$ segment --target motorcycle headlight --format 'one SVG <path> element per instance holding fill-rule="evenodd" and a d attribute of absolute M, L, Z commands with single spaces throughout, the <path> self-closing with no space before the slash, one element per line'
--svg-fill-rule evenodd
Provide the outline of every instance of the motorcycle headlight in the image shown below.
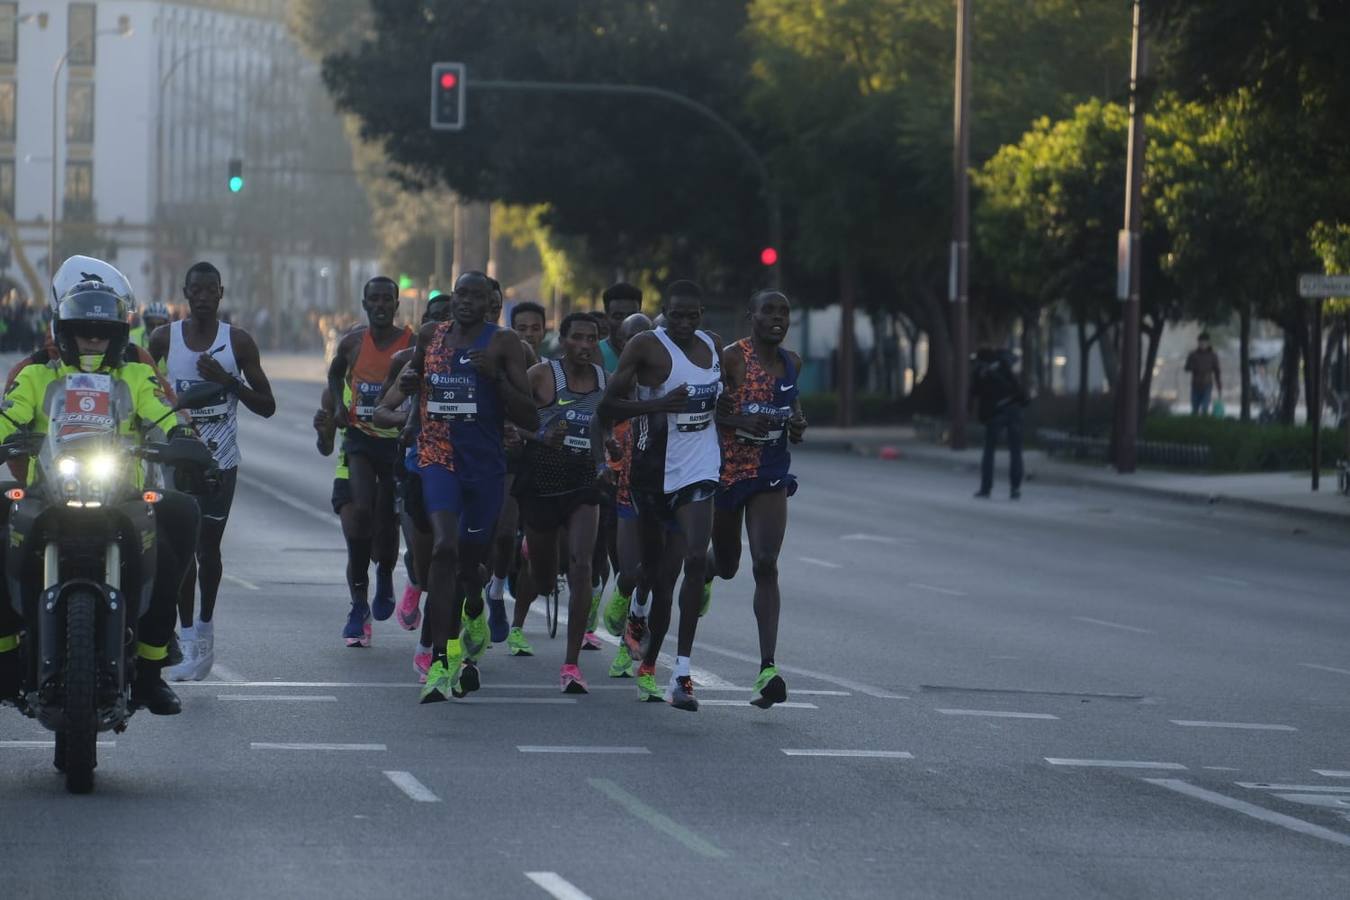
<path fill-rule="evenodd" d="M 96 482 L 102 482 L 106 481 L 115 475 L 117 470 L 117 460 L 112 454 L 100 454 L 91 458 L 88 463 L 86 473 L 87 477 Z"/>
<path fill-rule="evenodd" d="M 60 458 L 57 462 L 57 470 L 60 475 L 68 478 L 76 475 L 79 470 L 79 462 L 73 457 L 67 456 Z"/>

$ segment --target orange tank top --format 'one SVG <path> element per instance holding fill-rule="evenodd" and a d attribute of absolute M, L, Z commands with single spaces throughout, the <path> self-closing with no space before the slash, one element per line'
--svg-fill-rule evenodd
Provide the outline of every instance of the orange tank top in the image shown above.
<path fill-rule="evenodd" d="M 405 327 L 392 342 L 382 348 L 376 345 L 368 328 L 364 332 L 359 353 L 348 374 L 348 383 L 351 389 L 351 401 L 348 416 L 358 429 L 374 437 L 397 438 L 399 429 L 380 429 L 373 424 L 373 415 L 380 398 L 381 391 L 390 371 L 392 357 L 396 353 L 411 346 L 413 335 L 411 328 Z"/>

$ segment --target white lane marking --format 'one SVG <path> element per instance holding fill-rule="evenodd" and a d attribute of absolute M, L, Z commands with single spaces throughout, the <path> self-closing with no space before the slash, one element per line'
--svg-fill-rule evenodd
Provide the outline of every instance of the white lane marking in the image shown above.
<path fill-rule="evenodd" d="M 915 543 L 915 540 L 910 538 L 898 538 L 886 536 L 863 533 L 855 533 L 846 535 L 840 536 L 839 540 L 845 541 L 862 542 L 869 542 L 893 545 L 902 543 L 909 544 Z"/>
<path fill-rule="evenodd" d="M 574 698 L 493 697 L 469 697 L 455 701 L 462 704 L 497 705 L 573 705 L 578 701 Z"/>
<path fill-rule="evenodd" d="M 1298 731 L 1296 727 L 1280 724 L 1228 722 L 1197 720 L 1169 720 L 1175 725 L 1187 727 L 1215 728 L 1241 730 L 1292 732 Z"/>
<path fill-rule="evenodd" d="M 803 562 L 810 564 L 832 569 L 839 569 L 843 566 L 832 562 L 811 557 L 801 556 L 797 558 Z"/>
<path fill-rule="evenodd" d="M 524 872 L 526 877 L 557 900 L 593 900 L 590 896 L 579 889 L 555 872 Z"/>
<path fill-rule="evenodd" d="M 1282 793 L 1274 795 L 1284 800 L 1301 804 L 1343 810 L 1350 808 L 1350 799 L 1335 795 L 1330 795 L 1323 793 L 1313 794 Z"/>
<path fill-rule="evenodd" d="M 239 585 L 248 590 L 256 591 L 260 589 L 256 584 L 229 573 L 223 573 L 222 577 L 227 580 Z"/>
<path fill-rule="evenodd" d="M 643 755 L 651 753 L 648 748 L 637 746 L 583 746 L 545 745 L 517 745 L 517 751 L 524 753 L 569 754 L 606 754 L 629 755 Z"/>
<path fill-rule="evenodd" d="M 747 700 L 703 699 L 699 701 L 701 706 L 717 706 L 754 708 Z M 817 704 L 789 701 L 774 704 L 773 709 L 818 709 Z"/>
<path fill-rule="evenodd" d="M 1058 716 L 1045 713 L 1017 712 L 1013 711 L 940 708 L 935 711 L 945 715 L 959 716 L 1028 719 L 1051 720 L 1059 720 Z"/>
<path fill-rule="evenodd" d="M 785 748 L 780 751 L 789 757 L 831 757 L 864 758 L 913 759 L 912 753 L 900 751 L 864 750 L 799 749 L 789 749 Z"/>
<path fill-rule="evenodd" d="M 1350 778 L 1350 770 L 1333 770 L 1313 769 L 1315 773 L 1325 777 L 1338 778 Z"/>
<path fill-rule="evenodd" d="M 1176 770 L 1186 770 L 1186 766 L 1179 763 L 1127 760 L 1052 758 L 1046 757 L 1046 762 L 1055 766 L 1147 769 Z"/>
<path fill-rule="evenodd" d="M 306 501 L 279 490 L 252 476 L 241 473 L 237 477 L 238 481 L 251 486 L 265 493 L 273 499 L 300 512 L 319 520 L 331 527 L 336 523 L 336 517 L 328 513 L 322 512 Z"/>
<path fill-rule="evenodd" d="M 242 683 L 247 683 L 247 680 L 229 667 L 219 664 L 213 664 L 213 672 L 219 680 L 213 683 L 227 683 L 232 685 Z M 210 682 L 200 682 L 203 683 L 212 683 Z"/>
<path fill-rule="evenodd" d="M 1207 790 L 1178 779 L 1158 778 L 1145 778 L 1145 782 L 1227 809 L 1288 830 L 1344 846 L 1350 846 L 1350 836 L 1280 813 L 1256 805 Z"/>
<path fill-rule="evenodd" d="M 799 675 L 834 684 L 874 698 L 896 700 L 909 700 L 908 696 L 895 693 L 876 686 L 832 675 L 815 670 L 777 663 L 777 668 L 782 672 Z M 760 657 L 712 645 L 700 640 L 698 644 L 700 651 L 709 652 L 740 661 L 759 665 Z"/>
<path fill-rule="evenodd" d="M 286 695 L 254 694 L 250 695 L 242 694 L 218 694 L 217 700 L 248 701 L 304 702 L 337 702 L 337 697 L 332 695 Z"/>
<path fill-rule="evenodd" d="M 43 749 L 54 748 L 55 744 L 54 740 L 5 740 L 0 742 L 0 749 Z M 116 741 L 97 741 L 96 746 L 100 749 L 116 748 Z"/>
<path fill-rule="evenodd" d="M 1204 575 L 1206 579 L 1216 583 L 1237 587 L 1249 587 L 1251 583 L 1241 579 L 1216 575 Z"/>
<path fill-rule="evenodd" d="M 439 798 L 413 775 L 406 771 L 384 771 L 383 774 L 408 797 L 417 802 L 441 802 Z"/>
<path fill-rule="evenodd" d="M 217 688 L 227 686 L 234 689 L 280 687 L 293 688 L 420 689 L 418 685 L 408 682 L 327 682 L 259 681 L 247 682 L 242 680 L 237 682 L 213 681 L 175 683 L 174 687 L 212 686 Z M 496 683 L 482 685 L 481 691 L 558 691 L 558 685 L 553 683 Z M 711 692 L 744 693 L 752 692 L 753 688 L 748 686 L 709 684 L 702 681 L 695 674 L 695 683 L 700 690 Z M 848 691 L 821 689 L 802 689 L 792 688 L 792 694 L 802 696 L 843 697 L 853 696 L 853 692 Z M 589 686 L 589 691 L 633 691 L 632 681 L 625 684 L 593 684 Z M 691 671 L 701 671 L 691 667 Z"/>
<path fill-rule="evenodd" d="M 1136 633 L 1147 634 L 1153 634 L 1151 630 L 1134 626 L 1082 616 L 1073 616 L 1073 620 L 1097 625 Z"/>
<path fill-rule="evenodd" d="M 1249 789 L 1303 793 L 1346 794 L 1350 794 L 1350 787 L 1346 787 L 1326 785 L 1302 785 L 1263 783 L 1249 783 L 1237 782 L 1237 786 Z"/>
<path fill-rule="evenodd" d="M 731 689 L 735 687 L 727 680 L 711 672 L 692 665 L 690 671 L 697 685 L 714 689 Z M 596 636 L 606 643 L 616 647 L 620 644 L 621 638 L 610 635 L 607 631 L 596 632 Z M 676 660 L 667 653 L 661 653 L 658 658 L 659 662 L 673 669 Z M 568 624 L 568 613 L 560 607 L 558 614 L 559 623 L 564 625 Z M 532 605 L 531 612 L 542 611 L 539 607 Z"/>
<path fill-rule="evenodd" d="M 1240 769 L 1236 767 L 1218 766 L 1202 766 L 1201 768 L 1205 770 L 1213 771 L 1236 772 L 1240 771 Z"/>
<path fill-rule="evenodd" d="M 725 858 L 729 854 L 706 839 L 656 810 L 609 779 L 597 778 L 587 778 L 588 783 L 624 808 L 628 812 L 669 837 L 677 841 L 693 852 L 709 858 Z"/>
<path fill-rule="evenodd" d="M 387 751 L 387 746 L 383 744 L 349 743 L 300 743 L 250 742 L 250 748 L 254 750 L 318 751 Z"/>
<path fill-rule="evenodd" d="M 909 582 L 907 586 L 913 588 L 950 596 L 967 596 L 966 592 L 958 590 L 917 582 Z"/>
<path fill-rule="evenodd" d="M 1316 670 L 1330 672 L 1347 675 L 1350 675 L 1350 669 L 1347 669 L 1324 665 L 1309 663 L 1299 663 L 1300 666 Z"/>

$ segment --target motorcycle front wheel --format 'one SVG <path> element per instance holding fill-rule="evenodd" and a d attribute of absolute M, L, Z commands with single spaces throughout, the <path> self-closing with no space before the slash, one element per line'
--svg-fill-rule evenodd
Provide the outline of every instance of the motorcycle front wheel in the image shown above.
<path fill-rule="evenodd" d="M 64 731 L 57 735 L 56 767 L 64 769 L 68 793 L 81 794 L 92 792 L 97 761 L 97 598 L 89 591 L 76 591 L 67 599 L 67 621 L 65 675 Z"/>

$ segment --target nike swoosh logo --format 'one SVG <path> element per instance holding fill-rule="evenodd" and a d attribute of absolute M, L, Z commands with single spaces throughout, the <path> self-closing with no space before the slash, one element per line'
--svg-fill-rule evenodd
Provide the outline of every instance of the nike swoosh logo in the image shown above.
<path fill-rule="evenodd" d="M 774 487 L 778 486 L 781 482 L 782 479 L 777 479 L 779 480 L 775 480 L 770 483 L 770 487 Z"/>
<path fill-rule="evenodd" d="M 579 401 L 575 400 L 563 400 L 559 399 L 557 402 L 559 406 L 563 406 L 570 405 Z"/>
<path fill-rule="evenodd" d="M 792 383 L 787 385 L 780 385 L 779 390 L 785 392 L 795 387 Z"/>
<path fill-rule="evenodd" d="M 460 364 L 470 364 L 472 359 L 466 356 L 461 356 L 459 360 Z"/>
<path fill-rule="evenodd" d="M 484 528 L 480 528 L 476 529 L 470 528 L 467 529 L 468 533 L 480 533 L 486 529 Z"/>

